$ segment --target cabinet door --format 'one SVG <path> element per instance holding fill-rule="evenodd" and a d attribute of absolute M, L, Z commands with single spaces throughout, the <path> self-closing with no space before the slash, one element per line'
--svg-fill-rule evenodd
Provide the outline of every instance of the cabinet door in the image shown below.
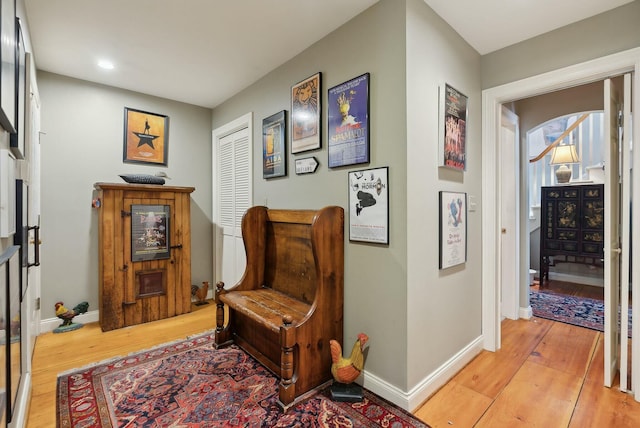
<path fill-rule="evenodd" d="M 128 214 L 123 217 L 123 239 L 121 245 L 123 257 L 124 274 L 122 286 L 123 292 L 124 327 L 162 319 L 176 315 L 176 289 L 178 285 L 176 267 L 180 262 L 181 248 L 170 248 L 179 244 L 179 228 L 175 213 L 174 199 L 124 198 L 124 209 Z M 144 256 L 144 252 L 139 250 L 138 242 L 144 240 L 152 253 L 154 243 L 162 233 L 166 233 L 163 241 L 156 247 L 160 258 L 139 260 L 140 256 Z M 156 208 L 168 206 L 167 219 L 162 219 L 164 214 Z M 140 212 L 140 206 L 150 207 L 143 216 Z M 167 257 L 163 255 L 165 249 L 169 251 Z M 167 230 L 161 230 L 165 224 Z M 132 210 L 135 205 L 138 210 Z"/>

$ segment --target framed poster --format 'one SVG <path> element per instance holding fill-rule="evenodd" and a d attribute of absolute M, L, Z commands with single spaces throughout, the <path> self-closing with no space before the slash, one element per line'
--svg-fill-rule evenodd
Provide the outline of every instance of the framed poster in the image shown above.
<path fill-rule="evenodd" d="M 168 148 L 169 122 L 168 116 L 143 111 L 125 107 L 124 112 L 124 137 L 123 162 L 128 163 L 132 163 L 153 164 L 167 166 Z"/>
<path fill-rule="evenodd" d="M 296 153 L 321 148 L 321 73 L 319 72 L 312 76 L 298 83 L 291 88 L 291 152 Z"/>
<path fill-rule="evenodd" d="M 131 257 L 133 262 L 138 261 L 162 259 L 170 258 L 170 206 L 166 205 L 131 205 Z"/>
<path fill-rule="evenodd" d="M 466 240 L 467 206 L 466 193 L 439 191 L 439 206 L 440 210 L 439 227 L 439 238 L 440 246 L 439 269 L 445 269 L 466 262 L 467 250 Z"/>
<path fill-rule="evenodd" d="M 15 128 L 16 132 L 10 134 L 10 148 L 16 159 L 25 159 L 25 134 L 27 130 L 25 125 L 26 73 L 26 57 L 24 39 L 19 19 L 16 17 L 16 32 L 17 52 L 16 65 L 17 77 L 16 75 L 17 95 L 16 101 L 17 109 Z"/>
<path fill-rule="evenodd" d="M 445 84 L 440 87 L 439 94 L 439 109 L 440 113 L 439 124 L 439 166 L 443 166 L 449 168 L 461 171 L 466 171 L 466 130 L 468 111 L 467 112 L 468 97 L 449 85 Z"/>
<path fill-rule="evenodd" d="M 328 96 L 328 155 L 330 168 L 348 165 L 368 163 L 370 158 L 369 151 L 369 72 L 329 89 Z"/>
<path fill-rule="evenodd" d="M 287 172 L 286 167 L 287 158 L 286 141 L 286 110 L 280 112 L 263 119 L 263 179 L 285 176 Z"/>
<path fill-rule="evenodd" d="M 349 172 L 348 176 L 349 194 L 349 240 L 385 244 L 389 244 L 389 207 L 388 166 L 379 168 Z"/>
<path fill-rule="evenodd" d="M 9 133 L 15 132 L 17 106 L 16 89 L 16 57 L 17 53 L 16 36 L 16 0 L 0 0 L 0 110 L 0 125 Z"/>

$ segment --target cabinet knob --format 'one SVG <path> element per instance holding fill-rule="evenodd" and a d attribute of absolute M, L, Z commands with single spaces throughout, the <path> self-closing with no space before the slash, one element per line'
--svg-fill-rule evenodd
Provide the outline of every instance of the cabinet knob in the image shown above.
<path fill-rule="evenodd" d="M 507 232 L 506 228 L 501 228 L 501 232 L 502 234 L 506 234 Z"/>

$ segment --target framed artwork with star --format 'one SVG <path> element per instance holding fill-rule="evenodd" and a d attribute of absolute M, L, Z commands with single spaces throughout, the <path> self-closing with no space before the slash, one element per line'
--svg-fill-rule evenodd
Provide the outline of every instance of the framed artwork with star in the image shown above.
<path fill-rule="evenodd" d="M 124 112 L 124 135 L 123 162 L 127 163 L 150 164 L 167 166 L 168 154 L 169 117 L 168 116 L 125 107 Z"/>

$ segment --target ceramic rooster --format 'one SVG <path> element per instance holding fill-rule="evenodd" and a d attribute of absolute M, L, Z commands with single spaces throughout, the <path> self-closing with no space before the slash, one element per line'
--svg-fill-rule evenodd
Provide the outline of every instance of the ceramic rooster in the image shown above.
<path fill-rule="evenodd" d="M 334 340 L 330 340 L 330 346 L 332 361 L 331 371 L 334 378 L 337 382 L 344 384 L 349 384 L 356 380 L 362 371 L 364 366 L 364 357 L 363 350 L 369 338 L 366 334 L 360 333 L 354 345 L 349 358 L 342 357 L 342 349 L 340 344 Z"/>
<path fill-rule="evenodd" d="M 192 296 L 194 296 L 199 300 L 194 305 L 201 306 L 199 305 L 209 304 L 206 301 L 207 296 L 209 287 L 209 281 L 203 281 L 201 288 L 196 285 L 192 285 Z"/>
<path fill-rule="evenodd" d="M 77 305 L 71 310 L 70 310 L 65 307 L 63 302 L 57 302 L 55 305 L 56 316 L 63 320 L 63 324 L 59 327 L 67 326 L 71 325 L 74 317 L 80 314 L 83 314 L 87 312 L 89 306 L 88 302 L 82 302 Z"/>

